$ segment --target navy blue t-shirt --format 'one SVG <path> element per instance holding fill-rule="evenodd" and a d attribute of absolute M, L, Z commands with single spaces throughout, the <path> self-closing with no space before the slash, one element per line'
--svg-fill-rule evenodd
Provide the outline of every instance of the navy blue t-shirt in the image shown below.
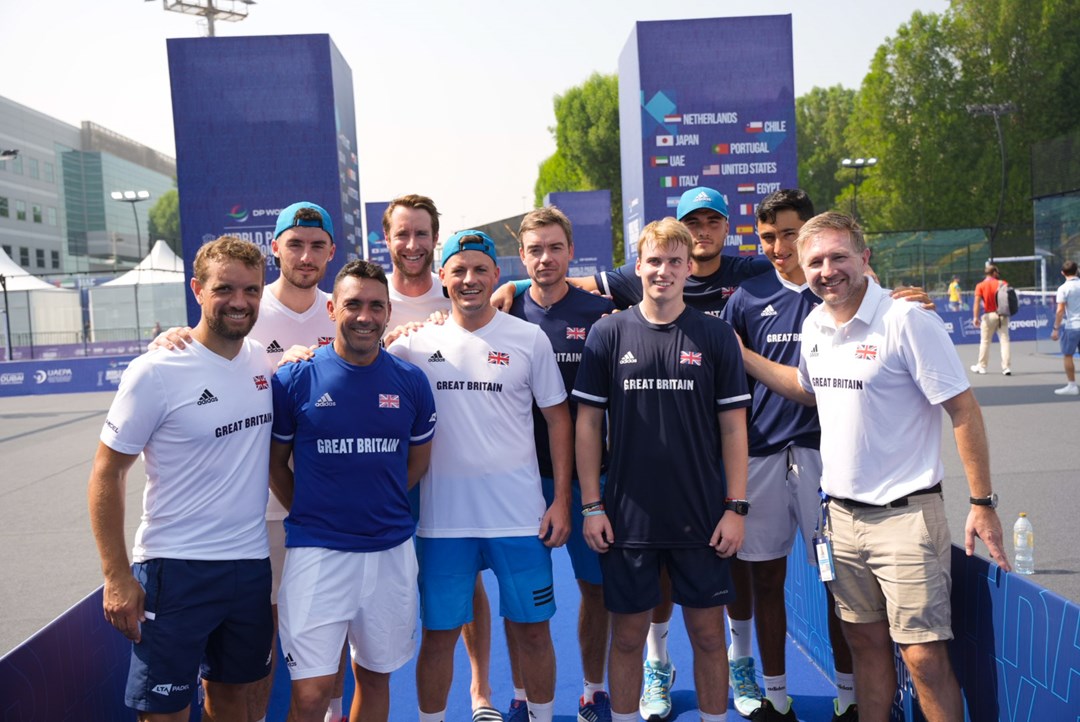
<path fill-rule="evenodd" d="M 611 457 L 604 499 L 617 547 L 690 548 L 706 545 L 725 509 L 726 487 L 721 454 L 718 412 L 750 406 L 750 397 L 738 342 L 729 324 L 688 307 L 672 324 L 656 325 L 647 321 L 638 307 L 599 320 L 587 340 L 573 394 L 580 402 L 607 409 L 611 426 Z"/>
<path fill-rule="evenodd" d="M 721 317 L 730 323 L 747 348 L 774 362 L 793 367 L 799 366 L 801 327 L 804 319 L 821 300 L 804 285 L 800 287 L 785 281 L 774 271 L 743 282 L 724 308 Z M 750 378 L 753 400 L 749 423 L 749 452 L 751 456 L 768 456 L 793 445 L 816 449 L 820 446 L 820 427 L 816 409 L 787 399 Z"/>
<path fill-rule="evenodd" d="M 568 395 L 571 418 L 576 420 L 576 400 L 570 396 L 578 370 L 587 336 L 594 323 L 615 309 L 610 299 L 587 292 L 568 284 L 569 291 L 562 299 L 546 309 L 535 302 L 528 291 L 516 297 L 509 313 L 539 326 L 550 340 Z M 554 477 L 546 420 L 534 402 L 533 410 L 536 451 L 541 475 L 550 478 Z M 601 467 L 606 469 L 607 457 L 606 447 Z M 577 479 L 576 466 L 573 478 Z"/>
<path fill-rule="evenodd" d="M 274 408 L 273 435 L 276 441 L 293 444 L 295 487 L 291 511 L 285 522 L 287 548 L 309 546 L 359 552 L 388 550 L 408 540 L 416 531 L 407 496 L 407 467 L 409 446 L 431 442 L 436 420 L 434 400 L 428 379 L 419 368 L 382 350 L 370 366 L 348 364 L 328 345 L 318 349 L 311 360 L 283 366 L 273 377 Z"/>
<path fill-rule="evenodd" d="M 724 255 L 719 270 L 710 275 L 702 277 L 692 275 L 687 280 L 684 290 L 683 298 L 687 305 L 710 315 L 717 316 L 737 287 L 744 281 L 773 269 L 772 264 L 763 256 L 744 257 Z M 612 297 L 618 309 L 626 309 L 641 302 L 643 295 L 641 280 L 635 271 L 635 263 L 628 263 L 616 269 L 595 274 L 594 278 L 601 292 Z"/>

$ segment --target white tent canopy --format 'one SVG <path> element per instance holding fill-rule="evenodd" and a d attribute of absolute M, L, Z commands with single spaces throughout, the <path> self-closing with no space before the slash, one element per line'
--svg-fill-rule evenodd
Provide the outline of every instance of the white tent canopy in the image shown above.
<path fill-rule="evenodd" d="M 172 251 L 164 240 L 158 240 L 148 255 L 134 268 L 117 278 L 90 290 L 89 297 L 92 337 L 94 341 L 106 341 L 145 337 L 156 322 L 163 328 L 187 325 L 185 298 L 186 289 L 183 260 Z"/>
<path fill-rule="evenodd" d="M 55 286 L 29 273 L 18 264 L 12 260 L 4 250 L 0 247 L 0 272 L 5 278 L 7 291 L 53 290 L 60 290 Z"/>
<path fill-rule="evenodd" d="M 78 292 L 59 288 L 29 273 L 16 263 L 0 247 L 0 272 L 4 277 L 6 292 L 5 304 L 1 310 L 9 316 L 9 323 L 0 323 L 0 333 L 5 333 L 9 324 L 13 337 L 12 342 L 15 346 L 29 345 L 31 333 L 35 334 L 40 343 L 77 343 L 82 329 L 81 319 L 82 315 Z"/>

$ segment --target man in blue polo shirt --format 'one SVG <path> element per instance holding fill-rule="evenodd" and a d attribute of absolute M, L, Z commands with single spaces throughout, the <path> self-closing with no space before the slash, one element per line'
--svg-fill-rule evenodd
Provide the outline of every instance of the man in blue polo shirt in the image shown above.
<path fill-rule="evenodd" d="M 567 273 L 574 249 L 571 221 L 556 207 L 544 207 L 531 212 L 522 219 L 518 234 L 520 256 L 532 281 L 530 289 L 516 298 L 509 313 L 540 326 L 550 341 L 566 390 L 572 390 L 587 335 L 594 323 L 614 310 L 612 302 L 604 297 L 586 292 L 568 284 Z M 582 516 L 572 513 L 572 530 L 567 547 L 581 594 L 578 633 L 585 687 L 579 703 L 578 719 L 584 722 L 610 722 L 610 705 L 604 686 L 604 676 L 609 625 L 608 614 L 603 604 L 600 567 L 597 554 L 586 545 L 582 532 Z M 534 404 L 533 417 L 537 453 L 545 497 L 549 505 L 555 500 L 554 471 L 550 454 L 546 420 Z M 516 654 L 510 654 L 516 693 L 506 722 L 525 722 L 529 720 Z M 575 473 L 572 483 L 572 510 L 581 505 L 580 487 Z M 571 418 L 575 418 L 577 405 L 572 399 L 570 405 Z M 606 452 L 602 461 L 602 472 L 607 470 Z"/>
<path fill-rule="evenodd" d="M 321 722 L 327 709 L 344 639 L 350 643 L 358 693 L 354 698 L 353 717 L 387 720 L 389 708 L 389 674 L 413 657 L 417 608 L 417 563 L 411 538 L 415 529 L 406 492 L 428 468 L 436 416 L 432 392 L 421 370 L 384 352 L 379 345 L 391 314 L 386 275 L 378 265 L 354 260 L 339 271 L 328 311 L 337 328 L 333 344 L 319 348 L 311 359 L 282 367 L 273 379 L 274 417 L 270 472 L 271 485 L 290 511 L 285 521 L 287 553 L 279 599 L 281 643 L 293 684 L 289 722 Z M 288 461 L 295 455 L 295 475 Z"/>
<path fill-rule="evenodd" d="M 576 432 L 577 464 L 582 491 L 585 539 L 601 556 L 605 605 L 613 613 L 609 663 L 613 722 L 636 721 L 642 677 L 641 657 L 654 608 L 661 600 L 661 570 L 671 575 L 674 601 L 683 605 L 687 630 L 695 650 L 694 672 L 702 721 L 724 720 L 727 703 L 727 660 L 723 626 L 723 606 L 733 598 L 727 561 L 739 550 L 744 532 L 747 445 L 745 408 L 751 403 L 738 344 L 729 325 L 686 306 L 682 292 L 690 271 L 690 250 L 694 241 L 686 227 L 670 218 L 647 225 L 639 241 L 637 268 L 644 292 L 642 302 L 629 311 L 602 319 L 588 336 L 573 394 L 579 403 Z M 604 409 L 610 414 L 612 456 L 608 480 L 601 499 L 600 482 Z"/>

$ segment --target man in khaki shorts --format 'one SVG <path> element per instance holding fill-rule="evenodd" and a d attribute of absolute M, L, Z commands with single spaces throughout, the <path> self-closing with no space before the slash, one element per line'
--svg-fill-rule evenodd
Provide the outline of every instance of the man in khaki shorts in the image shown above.
<path fill-rule="evenodd" d="M 827 212 L 805 223 L 796 242 L 809 287 L 823 302 L 803 321 L 799 369 L 756 358 L 745 358 L 747 372 L 775 391 L 803 403 L 818 405 L 821 425 L 822 489 L 829 496 L 827 530 L 835 561 L 835 579 L 830 584 L 853 656 L 859 717 L 865 722 L 887 720 L 896 689 L 892 642 L 896 642 L 913 679 L 922 710 L 928 721 L 963 719 L 963 702 L 949 659 L 947 641 L 952 638 L 950 594 L 950 537 L 942 499 L 941 406 L 949 415 L 969 486 L 971 509 L 965 527 L 965 549 L 973 555 L 976 536 L 983 540 L 994 561 L 1009 571 L 990 480 L 987 440 L 981 412 L 941 319 L 913 304 L 897 302 L 864 274 L 870 254 L 859 226 L 849 216 Z"/>

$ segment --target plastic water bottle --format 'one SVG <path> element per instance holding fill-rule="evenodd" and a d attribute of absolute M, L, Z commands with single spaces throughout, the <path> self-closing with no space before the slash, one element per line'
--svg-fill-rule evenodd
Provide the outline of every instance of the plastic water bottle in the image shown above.
<path fill-rule="evenodd" d="M 1033 557 L 1034 551 L 1034 534 L 1032 524 L 1025 512 L 1021 512 L 1013 528 L 1014 554 L 1015 552 L 1013 571 L 1027 575 L 1033 574 L 1035 570 Z"/>

